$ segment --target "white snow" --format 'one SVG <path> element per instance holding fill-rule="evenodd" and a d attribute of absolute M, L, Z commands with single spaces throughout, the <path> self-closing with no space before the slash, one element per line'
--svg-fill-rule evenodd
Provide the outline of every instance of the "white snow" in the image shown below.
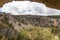
<path fill-rule="evenodd" d="M 2 8 L 1 7 L 2 12 L 9 13 L 11 13 L 13 15 L 36 15 L 47 16 L 56 15 L 60 15 L 60 10 L 47 7 L 45 4 L 36 2 L 26 1 L 11 1 L 13 2 L 6 3 L 4 4 Z"/>
<path fill-rule="evenodd" d="M 3 12 L 1 10 L 1 6 L 0 8 L 0 12 Z"/>

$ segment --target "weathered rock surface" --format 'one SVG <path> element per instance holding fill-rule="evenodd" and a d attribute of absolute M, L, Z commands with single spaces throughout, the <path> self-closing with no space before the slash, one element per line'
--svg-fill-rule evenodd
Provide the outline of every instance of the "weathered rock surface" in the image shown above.
<path fill-rule="evenodd" d="M 25 16 L 21 15 L 19 16 L 14 16 L 14 17 L 19 23 L 21 26 L 21 23 L 25 25 L 31 24 L 31 25 L 44 27 L 49 27 L 58 26 L 59 21 L 58 23 L 59 19 L 57 22 L 57 19 L 52 18 L 44 16 L 38 16 L 26 15 Z"/>
<path fill-rule="evenodd" d="M 7 38 L 11 40 L 11 39 L 13 40 L 17 37 L 16 36 L 17 33 L 12 24 L 10 24 L 8 20 L 9 20 L 8 17 L 9 16 L 4 13 L 3 13 L 1 14 L 0 15 L 0 39 L 2 36 L 3 40 L 6 40 L 3 38 Z"/>
<path fill-rule="evenodd" d="M 4 38 L 7 38 L 11 40 L 13 40 L 17 39 L 17 36 L 20 31 L 19 29 L 22 27 L 27 27 L 25 26 L 30 25 L 42 27 L 59 27 L 60 25 L 60 20 L 59 15 L 57 19 L 57 16 L 53 16 L 49 17 L 45 16 L 38 16 L 34 15 L 36 16 L 32 15 L 12 15 L 8 13 L 7 14 L 5 13 L 1 13 L 0 16 L 0 37 L 2 37 L 3 39 L 4 40 Z"/>
<path fill-rule="evenodd" d="M 13 23 L 14 24 L 15 23 L 15 24 L 17 23 L 18 27 L 19 25 L 18 24 L 20 24 L 21 27 L 21 24 L 28 25 L 28 24 L 35 25 L 35 26 L 58 26 L 58 23 L 59 23 L 59 19 L 53 18 L 53 17 L 47 17 L 47 16 L 36 16 L 36 15 L 15 15 L 15 16 L 10 14 L 6 14 L 7 18 L 8 18 L 8 21 L 9 23 Z M 55 25 L 55 24 L 57 24 Z M 17 22 L 18 22 L 18 23 Z"/>
<path fill-rule="evenodd" d="M 8 23 L 14 25 L 12 26 L 16 27 L 14 26 L 21 27 L 23 23 L 23 25 L 28 25 L 28 24 L 36 26 L 47 27 L 60 26 L 60 18 L 58 18 L 58 19 L 51 16 L 52 17 L 42 16 L 30 15 L 12 15 L 8 13 L 9 14 L 5 14 L 4 18 L 6 16 L 8 19 Z M 55 17 L 56 17 L 56 16 L 55 15 Z"/>

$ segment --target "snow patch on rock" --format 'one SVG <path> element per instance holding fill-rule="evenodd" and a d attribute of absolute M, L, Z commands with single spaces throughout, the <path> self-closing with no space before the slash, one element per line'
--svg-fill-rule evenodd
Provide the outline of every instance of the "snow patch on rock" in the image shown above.
<path fill-rule="evenodd" d="M 46 6 L 45 4 L 36 2 L 26 1 L 11 1 L 13 2 L 6 3 L 4 4 L 1 10 L 3 11 L 1 12 L 10 13 L 13 15 L 34 15 L 47 16 L 56 15 L 60 15 L 60 10 L 55 9 L 47 7 Z"/>

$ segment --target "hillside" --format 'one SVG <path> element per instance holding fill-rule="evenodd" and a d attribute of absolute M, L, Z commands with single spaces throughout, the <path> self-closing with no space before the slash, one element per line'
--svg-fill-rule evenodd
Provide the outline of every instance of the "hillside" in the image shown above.
<path fill-rule="evenodd" d="M 5 14 L 7 13 L 0 13 L 0 20 L 7 23 L 7 25 L 10 24 L 12 24 L 14 27 L 17 26 L 19 27 L 25 25 L 31 25 L 35 26 L 48 27 L 46 26 L 51 27 L 55 27 L 60 26 L 60 17 L 59 19 L 60 16 L 43 16 L 31 15 L 12 15 L 9 13 Z"/>
<path fill-rule="evenodd" d="M 58 23 L 60 23 L 60 22 L 59 22 L 60 18 L 56 19 L 58 18 L 53 18 L 56 16 L 52 17 L 51 15 L 51 17 L 43 16 L 38 16 L 34 15 L 36 16 L 30 15 L 12 15 L 9 13 L 5 14 L 7 13 L 0 13 L 0 40 L 60 40 L 59 37 L 60 39 L 60 26 L 59 28 L 60 24 Z"/>

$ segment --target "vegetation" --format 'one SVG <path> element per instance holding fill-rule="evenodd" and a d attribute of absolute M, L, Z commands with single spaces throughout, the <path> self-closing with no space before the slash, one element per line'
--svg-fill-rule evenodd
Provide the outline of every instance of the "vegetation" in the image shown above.
<path fill-rule="evenodd" d="M 14 29 L 14 26 L 8 22 L 8 18 L 5 14 L 4 16 L 0 21 L 0 40 L 60 40 L 60 27 L 43 27 L 30 25 L 29 24 L 22 27 L 23 26 L 20 26 L 19 31 L 18 33 L 18 31 Z"/>
<path fill-rule="evenodd" d="M 22 27 L 20 28 L 20 32 L 15 34 L 17 34 L 17 35 L 15 39 L 10 39 L 11 40 L 60 40 L 59 37 L 60 39 L 60 32 L 57 30 L 60 30 L 60 29 L 56 28 L 52 29 L 54 28 L 46 28 L 33 26 L 29 25 L 30 26 Z M 9 40 L 9 38 L 8 39 L 9 36 L 4 38 L 7 40 Z M 55 35 L 57 38 L 55 39 Z M 56 34 L 56 32 L 57 32 L 57 33 Z M 7 36 L 7 35 L 6 34 L 6 36 Z M 14 36 L 14 35 L 13 34 L 13 36 Z M 0 38 L 1 38 L 1 37 L 0 36 Z"/>
<path fill-rule="evenodd" d="M 35 27 L 31 26 L 33 27 L 30 26 L 28 27 L 26 27 L 22 28 L 18 36 L 18 40 L 54 40 L 54 34 L 52 34 L 50 29 L 48 28 Z"/>

